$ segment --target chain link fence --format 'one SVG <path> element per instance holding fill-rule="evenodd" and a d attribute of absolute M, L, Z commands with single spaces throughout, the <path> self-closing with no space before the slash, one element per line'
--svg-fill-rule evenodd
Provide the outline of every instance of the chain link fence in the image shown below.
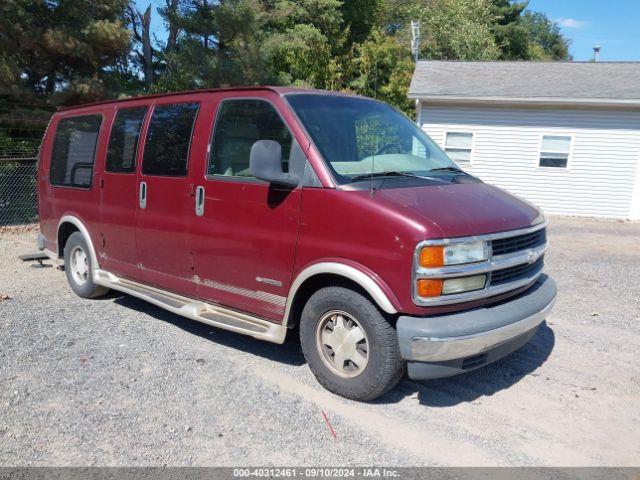
<path fill-rule="evenodd" d="M 40 143 L 53 110 L 49 107 L 36 106 L 27 103 L 23 103 L 7 98 L 0 97 L 0 227 L 28 224 L 38 222 L 38 213 L 36 183 L 38 163 L 37 157 Z"/>
<path fill-rule="evenodd" d="M 36 189 L 37 159 L 33 158 L 12 159 L 0 158 L 0 226 L 20 225 L 38 222 L 37 194 Z"/>

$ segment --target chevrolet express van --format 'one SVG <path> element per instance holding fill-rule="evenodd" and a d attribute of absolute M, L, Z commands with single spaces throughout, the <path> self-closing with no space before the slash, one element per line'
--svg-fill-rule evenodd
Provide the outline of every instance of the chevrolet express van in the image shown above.
<path fill-rule="evenodd" d="M 299 336 L 304 355 L 317 380 L 330 391 L 352 399 L 371 400 L 390 390 L 408 370 L 409 377 L 420 380 L 448 376 L 479 368 L 518 349 L 532 337 L 552 307 L 556 294 L 555 282 L 543 273 L 543 259 L 547 247 L 545 218 L 537 208 L 464 172 L 408 118 L 385 103 L 352 95 L 288 88 L 255 87 L 223 89 L 141 97 L 62 109 L 54 114 L 42 144 L 38 177 L 40 220 L 39 248 L 62 264 L 72 291 L 85 299 L 103 295 L 110 289 L 136 296 L 184 317 L 274 343 L 283 343 L 287 334 Z"/>

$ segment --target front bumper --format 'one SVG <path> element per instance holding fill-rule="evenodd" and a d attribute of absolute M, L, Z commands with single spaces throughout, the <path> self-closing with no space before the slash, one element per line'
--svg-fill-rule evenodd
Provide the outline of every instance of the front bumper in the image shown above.
<path fill-rule="evenodd" d="M 499 359 L 524 345 L 534 334 L 551 310 L 555 301 L 557 290 L 555 282 L 546 275 L 541 275 L 534 285 L 517 297 L 493 306 L 477 308 L 463 312 L 422 318 L 403 316 L 399 318 L 396 326 L 402 355 L 408 362 L 408 373 L 411 378 L 418 380 L 442 377 L 459 374 L 482 366 Z"/>

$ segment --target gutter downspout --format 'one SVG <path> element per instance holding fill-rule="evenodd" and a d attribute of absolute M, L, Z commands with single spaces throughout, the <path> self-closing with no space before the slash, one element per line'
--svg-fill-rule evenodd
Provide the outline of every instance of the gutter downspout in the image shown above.
<path fill-rule="evenodd" d="M 633 193 L 631 199 L 631 205 L 629 215 L 630 220 L 640 220 L 640 147 L 638 151 L 635 180 Z"/>

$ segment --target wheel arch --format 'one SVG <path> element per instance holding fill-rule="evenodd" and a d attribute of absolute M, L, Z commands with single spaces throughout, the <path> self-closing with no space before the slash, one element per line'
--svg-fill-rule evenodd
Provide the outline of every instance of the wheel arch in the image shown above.
<path fill-rule="evenodd" d="M 386 286 L 380 286 L 381 281 L 374 280 L 374 274 L 363 267 L 358 267 L 335 261 L 318 262 L 305 268 L 297 276 L 290 289 L 286 305 L 284 319 L 284 325 L 291 328 L 296 326 L 304 304 L 313 293 L 323 287 L 337 285 L 349 286 L 363 293 L 368 297 L 384 312 L 391 315 L 398 314 L 397 300 Z"/>
<path fill-rule="evenodd" d="M 95 265 L 95 269 L 99 269 L 99 264 L 92 240 L 88 230 L 84 223 L 77 217 L 73 215 L 65 215 L 60 220 L 58 224 L 56 237 L 57 241 L 57 253 L 60 258 L 64 258 L 64 247 L 70 235 L 76 231 L 80 232 L 83 236 L 87 244 L 92 265 Z"/>

